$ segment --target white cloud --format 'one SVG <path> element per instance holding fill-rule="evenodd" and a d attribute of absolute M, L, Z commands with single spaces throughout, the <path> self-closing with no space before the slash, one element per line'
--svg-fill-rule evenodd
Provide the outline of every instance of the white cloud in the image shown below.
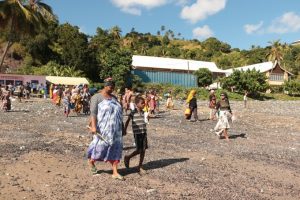
<path fill-rule="evenodd" d="M 169 1 L 167 0 L 111 0 L 111 1 L 114 5 L 118 7 L 124 12 L 135 15 L 141 15 L 142 9 L 143 8 L 150 9 L 164 5 Z"/>
<path fill-rule="evenodd" d="M 300 29 L 300 16 L 296 14 L 293 12 L 287 12 L 280 17 L 274 20 L 270 26 L 268 27 L 267 32 L 272 33 L 282 34 L 292 32 L 298 32 Z"/>
<path fill-rule="evenodd" d="M 227 0 L 196 0 L 198 1 L 190 6 L 186 6 L 182 9 L 181 14 L 181 18 L 188 20 L 192 23 L 195 23 L 201 20 L 203 20 L 207 18 L 209 16 L 217 13 L 225 8 Z"/>
<path fill-rule="evenodd" d="M 244 25 L 244 29 L 247 34 L 249 34 L 258 33 L 263 25 L 263 21 L 261 21 L 257 24 L 248 24 Z"/>
<path fill-rule="evenodd" d="M 263 27 L 263 21 L 262 21 L 258 24 L 252 24 L 254 25 L 248 24 L 244 25 L 244 29 L 247 34 L 257 34 L 255 33 L 264 34 L 271 34 L 269 33 L 282 34 L 296 32 L 300 31 L 300 16 L 296 14 L 293 12 L 288 12 L 286 13 L 272 21 L 270 25 Z"/>
<path fill-rule="evenodd" d="M 194 38 L 196 38 L 202 40 L 213 36 L 214 34 L 213 32 L 208 25 L 204 25 L 203 27 L 198 27 L 193 30 L 193 34 Z"/>

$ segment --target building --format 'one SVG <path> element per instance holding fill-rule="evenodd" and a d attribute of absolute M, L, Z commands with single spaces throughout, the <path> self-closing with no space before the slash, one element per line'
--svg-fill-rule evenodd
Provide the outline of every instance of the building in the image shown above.
<path fill-rule="evenodd" d="M 49 76 L 45 76 L 29 75 L 25 75 L 7 74 L 0 74 L 0 84 L 3 85 L 8 85 L 10 84 L 14 86 L 21 84 L 27 84 L 25 83 L 36 84 L 41 84 L 45 85 L 47 83 L 51 83 L 59 85 L 59 84 L 64 85 L 74 85 L 85 84 L 89 84 L 88 80 L 86 78 L 78 77 L 69 77 Z"/>
<path fill-rule="evenodd" d="M 296 45 L 300 45 L 300 40 L 298 40 L 292 43 L 291 44 L 291 45 L 296 46 Z"/>
<path fill-rule="evenodd" d="M 252 70 L 254 69 L 263 73 L 265 73 L 268 79 L 267 82 L 268 80 L 269 85 L 282 85 L 284 82 L 289 80 L 293 74 L 282 68 L 278 62 L 276 60 L 275 63 L 269 62 L 260 63 L 247 66 L 246 66 L 225 70 L 227 76 L 233 73 L 233 70 L 244 70 L 242 71 Z"/>
<path fill-rule="evenodd" d="M 34 84 L 41 84 L 41 83 L 45 85 L 46 83 L 46 78 L 45 76 L 27 75 L 8 74 L 7 74 L 0 74 L 0 84 L 3 85 L 8 85 L 10 84 L 15 86 L 16 85 L 29 83 Z"/>
<path fill-rule="evenodd" d="M 132 59 L 132 65 L 133 69 L 132 73 L 140 77 L 143 82 L 150 83 L 168 83 L 176 85 L 179 85 L 187 87 L 198 87 L 196 75 L 192 74 L 200 68 L 206 68 L 212 72 L 214 78 L 221 76 L 225 76 L 225 71 L 218 68 L 214 62 L 207 62 L 191 60 L 179 59 L 158 57 L 146 56 L 142 56 L 134 55 Z"/>

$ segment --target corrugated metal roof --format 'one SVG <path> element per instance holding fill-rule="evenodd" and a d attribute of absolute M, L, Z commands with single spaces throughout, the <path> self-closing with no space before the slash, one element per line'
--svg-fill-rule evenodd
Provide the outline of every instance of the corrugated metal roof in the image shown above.
<path fill-rule="evenodd" d="M 248 69 L 251 70 L 255 69 L 256 71 L 265 72 L 269 71 L 270 70 L 276 66 L 271 62 L 263 62 L 265 63 L 260 63 L 246 66 L 235 68 L 224 70 L 228 73 L 232 73 L 234 69 L 235 70 L 240 70 L 247 71 Z"/>
<path fill-rule="evenodd" d="M 54 84 L 69 85 L 74 85 L 85 84 L 89 84 L 88 80 L 86 78 L 78 77 L 67 77 L 51 76 L 46 76 L 46 80 Z"/>
<path fill-rule="evenodd" d="M 148 68 L 165 69 L 182 70 L 191 71 L 195 71 L 201 68 L 206 68 L 210 70 L 211 72 L 215 72 L 224 73 L 225 71 L 221 69 L 218 68 L 214 62 L 208 62 L 191 60 L 179 59 L 169 58 L 146 56 L 133 55 L 132 60 L 132 66 L 137 69 L 140 68 Z"/>

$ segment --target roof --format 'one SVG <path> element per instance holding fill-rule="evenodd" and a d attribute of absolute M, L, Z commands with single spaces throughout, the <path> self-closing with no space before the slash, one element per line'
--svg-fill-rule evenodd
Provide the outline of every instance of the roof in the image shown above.
<path fill-rule="evenodd" d="M 242 70 L 244 71 L 256 69 L 254 70 L 259 71 L 263 73 L 275 68 L 277 64 L 277 62 L 276 60 L 273 65 L 273 62 L 269 61 L 269 62 L 260 63 L 246 66 L 235 68 L 233 68 L 225 70 L 226 71 L 226 75 L 231 75 L 229 74 L 233 73 L 233 70 Z M 290 74 L 293 75 L 293 74 L 284 69 L 280 66 L 280 63 L 279 66 L 283 71 L 285 71 Z"/>
<path fill-rule="evenodd" d="M 214 62 L 197 61 L 193 60 L 178 59 L 170 58 L 157 57 L 149 56 L 145 56 L 133 55 L 132 62 L 132 63 L 133 68 L 149 68 L 164 69 L 181 70 L 192 71 L 196 71 L 201 68 L 206 68 L 212 72 L 226 73 L 225 72 L 225 71 L 221 69 L 218 68 Z"/>
<path fill-rule="evenodd" d="M 46 76 L 46 80 L 54 84 L 71 85 L 88 84 L 89 84 L 88 80 L 86 78 L 78 77 L 67 77 L 51 76 Z"/>
<path fill-rule="evenodd" d="M 294 41 L 293 43 L 290 44 L 293 45 L 300 45 L 300 40 L 296 40 L 298 41 Z"/>
<path fill-rule="evenodd" d="M 233 68 L 225 70 L 226 72 L 231 73 L 234 71 L 232 70 L 242 70 L 244 71 L 251 70 L 255 69 L 256 71 L 265 72 L 269 71 L 270 70 L 274 67 L 275 67 L 275 64 L 273 67 L 273 63 L 271 62 L 263 62 L 265 63 L 260 63 L 246 66 L 235 68 Z"/>

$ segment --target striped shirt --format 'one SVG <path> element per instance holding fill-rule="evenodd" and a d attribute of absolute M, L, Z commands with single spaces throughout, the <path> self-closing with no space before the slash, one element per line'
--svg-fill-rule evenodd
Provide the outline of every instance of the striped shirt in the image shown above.
<path fill-rule="evenodd" d="M 138 112 L 136 108 L 135 110 L 131 111 L 130 116 L 130 117 L 132 121 L 132 130 L 134 134 L 145 134 L 147 131 L 146 124 L 144 118 L 144 111 Z"/>

